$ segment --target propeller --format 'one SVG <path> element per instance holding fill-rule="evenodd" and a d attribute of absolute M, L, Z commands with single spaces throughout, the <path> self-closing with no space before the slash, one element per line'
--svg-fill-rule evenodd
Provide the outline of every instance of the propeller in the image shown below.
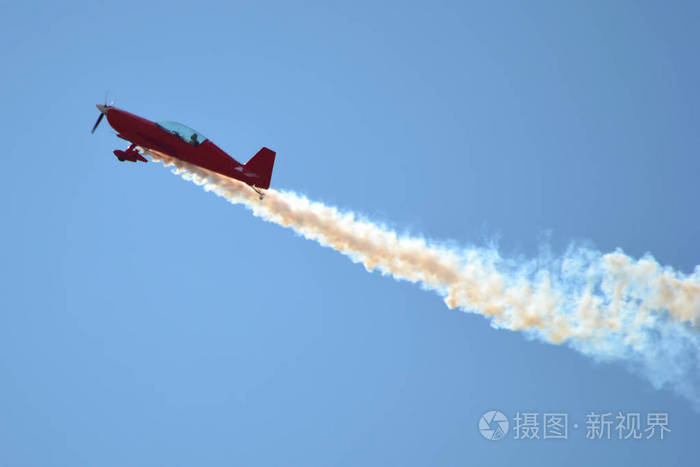
<path fill-rule="evenodd" d="M 113 100 L 110 104 L 107 104 L 108 95 L 108 91 L 105 95 L 104 105 L 97 104 L 97 108 L 101 112 L 98 118 L 91 131 L 93 134 L 101 122 L 109 107 L 110 107 L 114 104 Z"/>
<path fill-rule="evenodd" d="M 104 116 L 104 113 L 100 113 L 99 117 L 98 118 L 91 131 L 91 133 L 94 133 L 98 126 L 102 120 Z"/>

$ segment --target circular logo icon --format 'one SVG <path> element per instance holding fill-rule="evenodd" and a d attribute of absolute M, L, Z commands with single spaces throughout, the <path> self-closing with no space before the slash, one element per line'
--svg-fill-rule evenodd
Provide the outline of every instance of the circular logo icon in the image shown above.
<path fill-rule="evenodd" d="M 509 429 L 509 422 L 506 416 L 498 410 L 493 410 L 485 413 L 480 417 L 478 425 L 479 430 L 483 437 L 489 440 L 499 440 L 505 437 Z"/>

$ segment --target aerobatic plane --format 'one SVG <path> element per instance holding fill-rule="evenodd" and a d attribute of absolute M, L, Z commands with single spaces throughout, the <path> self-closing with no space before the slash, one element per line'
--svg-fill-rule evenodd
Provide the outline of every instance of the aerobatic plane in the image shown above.
<path fill-rule="evenodd" d="M 225 176 L 244 182 L 257 192 L 262 201 L 264 194 L 263 190 L 269 188 L 276 153 L 264 146 L 245 164 L 241 164 L 218 147 L 200 133 L 182 124 L 169 121 L 154 122 L 110 105 L 97 104 L 97 108 L 101 112 L 92 130 L 93 134 L 104 117 L 117 133 L 117 136 L 131 143 L 126 150 L 113 150 L 114 155 L 121 161 L 148 162 L 142 154 L 151 151 L 159 152 Z"/>

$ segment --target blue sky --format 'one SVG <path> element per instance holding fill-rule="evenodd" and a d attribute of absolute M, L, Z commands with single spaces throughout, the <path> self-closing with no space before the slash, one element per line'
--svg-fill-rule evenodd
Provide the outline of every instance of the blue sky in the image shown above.
<path fill-rule="evenodd" d="M 439 296 L 363 269 L 340 255 L 257 218 L 152 164 L 119 163 L 110 152 L 125 145 L 103 124 L 94 136 L 89 133 L 107 89 L 117 105 L 150 119 L 180 121 L 197 129 L 244 162 L 264 144 L 278 152 L 272 184 L 362 214 L 405 232 L 459 245 L 484 245 L 496 239 L 504 256 L 535 257 L 545 244 L 559 254 L 574 240 L 609 252 L 619 247 L 635 258 L 649 252 L 661 263 L 690 274 L 700 262 L 700 223 L 695 209 L 700 195 L 698 64 L 700 6 L 692 2 L 510 2 L 303 2 L 197 3 L 5 2 L 0 7 L 3 73 L 1 123 L 4 159 L 0 334 L 0 466 L 285 465 L 514 465 L 568 464 L 693 465 L 700 416 L 670 390 L 658 390 L 620 364 L 597 363 L 568 348 L 531 341 L 522 334 L 492 329 L 484 317 L 447 310 Z M 512 418 L 518 412 L 565 412 L 581 426 L 589 412 L 666 412 L 673 431 L 662 440 L 586 440 L 582 427 L 566 440 L 484 440 L 476 429 L 480 415 L 495 408 Z"/>

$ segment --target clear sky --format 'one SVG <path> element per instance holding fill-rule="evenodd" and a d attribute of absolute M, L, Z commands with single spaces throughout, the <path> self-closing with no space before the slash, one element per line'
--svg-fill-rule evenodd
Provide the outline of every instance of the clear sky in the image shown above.
<path fill-rule="evenodd" d="M 337 253 L 259 219 L 152 164 L 119 163 L 110 151 L 126 147 L 104 122 L 94 136 L 89 133 L 107 89 L 116 105 L 154 120 L 176 120 L 194 127 L 242 162 L 264 145 L 278 151 L 272 185 L 369 216 L 398 230 L 457 245 L 483 245 L 496 240 L 504 256 L 535 257 L 545 244 L 559 254 L 574 240 L 609 252 L 619 247 L 635 258 L 649 252 L 661 263 L 690 274 L 700 262 L 699 178 L 700 70 L 698 63 L 700 8 L 697 2 L 226 2 L 9 2 L 0 3 L 3 72 L 0 93 L 4 167 L 0 283 L 0 466 L 463 465 L 696 465 L 700 415 L 669 389 L 658 390 L 620 363 L 598 363 L 566 347 L 536 342 L 519 333 L 493 329 L 482 316 L 447 310 L 440 296 L 363 269 Z M 483 439 L 477 426 L 480 415 L 495 408 L 513 421 L 518 412 L 569 414 L 568 440 Z M 663 440 L 587 440 L 585 422 L 587 413 L 668 413 L 670 431 Z"/>

